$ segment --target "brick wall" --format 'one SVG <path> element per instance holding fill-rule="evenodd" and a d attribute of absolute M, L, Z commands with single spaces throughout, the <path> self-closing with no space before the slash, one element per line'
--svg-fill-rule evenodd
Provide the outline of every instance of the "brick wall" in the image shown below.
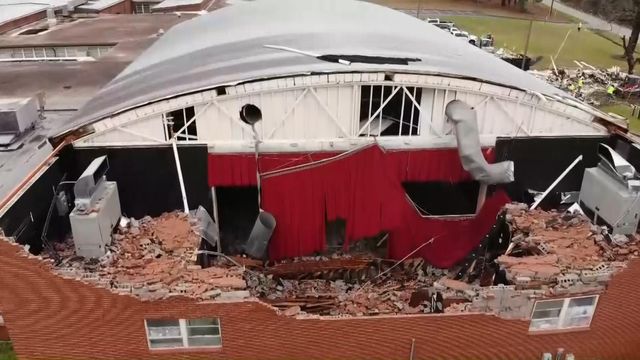
<path fill-rule="evenodd" d="M 0 307 L 19 359 L 256 359 L 383 359 L 408 358 L 412 339 L 415 339 L 415 358 L 514 359 L 539 359 L 541 352 L 552 352 L 561 347 L 575 354 L 577 359 L 636 359 L 640 353 L 640 297 L 636 295 L 640 268 L 640 261 L 633 262 L 628 269 L 614 277 L 606 294 L 601 296 L 590 330 L 550 335 L 527 335 L 528 322 L 503 320 L 490 315 L 430 315 L 329 320 L 311 319 L 301 320 L 279 316 L 268 307 L 257 302 L 223 303 L 198 303 L 182 298 L 153 302 L 142 302 L 128 296 L 118 295 L 77 281 L 64 279 L 51 274 L 41 262 L 19 255 L 19 248 L 0 240 Z M 150 351 L 147 346 L 143 319 L 154 317 L 185 318 L 217 315 L 222 321 L 222 349 L 204 352 Z"/>
<path fill-rule="evenodd" d="M 130 0 L 126 0 L 107 8 L 100 11 L 98 12 L 101 14 L 132 14 L 133 12 L 132 1 Z"/>
<path fill-rule="evenodd" d="M 35 22 L 46 18 L 46 11 L 36 13 L 4 23 L 0 25 L 0 34 L 16 29 L 21 27 Z"/>
<path fill-rule="evenodd" d="M 6 327 L 4 326 L 0 326 L 0 341 L 9 341 L 10 339 L 8 331 Z"/>

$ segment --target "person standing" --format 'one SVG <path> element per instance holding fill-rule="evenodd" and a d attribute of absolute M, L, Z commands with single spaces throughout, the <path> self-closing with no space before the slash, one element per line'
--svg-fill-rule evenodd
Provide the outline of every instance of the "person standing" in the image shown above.
<path fill-rule="evenodd" d="M 614 85 L 610 83 L 607 89 L 607 93 L 610 99 L 613 100 L 615 99 L 615 91 L 616 89 Z"/>
<path fill-rule="evenodd" d="M 582 28 L 582 24 L 583 23 L 579 22 L 578 27 L 578 32 L 580 32 Z"/>

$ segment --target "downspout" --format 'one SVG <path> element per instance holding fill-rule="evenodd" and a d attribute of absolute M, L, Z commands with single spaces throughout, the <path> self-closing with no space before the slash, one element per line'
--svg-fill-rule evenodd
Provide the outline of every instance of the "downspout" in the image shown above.
<path fill-rule="evenodd" d="M 483 185 L 494 184 L 509 183 L 514 181 L 514 164 L 511 160 L 492 164 L 487 163 L 481 150 L 479 133 L 477 124 L 476 111 L 469 105 L 459 100 L 453 100 L 447 104 L 445 112 L 447 118 L 453 122 L 455 129 L 459 155 L 463 168 L 472 175 L 473 179 L 477 180 Z"/>

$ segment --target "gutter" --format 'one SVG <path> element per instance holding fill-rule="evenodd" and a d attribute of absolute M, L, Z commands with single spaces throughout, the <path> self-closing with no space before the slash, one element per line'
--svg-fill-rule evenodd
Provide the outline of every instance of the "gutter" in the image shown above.
<path fill-rule="evenodd" d="M 71 143 L 74 139 L 74 137 L 68 136 L 35 168 L 15 187 L 11 191 L 7 196 L 0 201 L 0 214 L 2 214 L 6 211 L 5 207 L 12 202 L 12 201 L 29 183 L 50 161 L 54 157 L 67 145 Z"/>

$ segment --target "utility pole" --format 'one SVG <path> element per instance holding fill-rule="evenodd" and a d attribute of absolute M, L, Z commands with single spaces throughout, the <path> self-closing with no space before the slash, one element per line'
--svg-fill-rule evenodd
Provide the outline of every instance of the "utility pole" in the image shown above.
<path fill-rule="evenodd" d="M 532 32 L 533 20 L 530 20 L 530 22 L 527 36 L 524 53 L 523 56 L 521 68 L 523 71 L 525 68 L 525 67 L 527 56 L 530 40 L 531 34 Z"/>
<path fill-rule="evenodd" d="M 552 14 L 555 0 L 551 0 L 551 2 L 548 18 L 550 19 L 552 18 Z"/>
<path fill-rule="evenodd" d="M 417 16 L 416 16 L 419 20 L 420 18 L 420 12 L 421 4 L 421 0 L 418 0 L 417 7 Z"/>

